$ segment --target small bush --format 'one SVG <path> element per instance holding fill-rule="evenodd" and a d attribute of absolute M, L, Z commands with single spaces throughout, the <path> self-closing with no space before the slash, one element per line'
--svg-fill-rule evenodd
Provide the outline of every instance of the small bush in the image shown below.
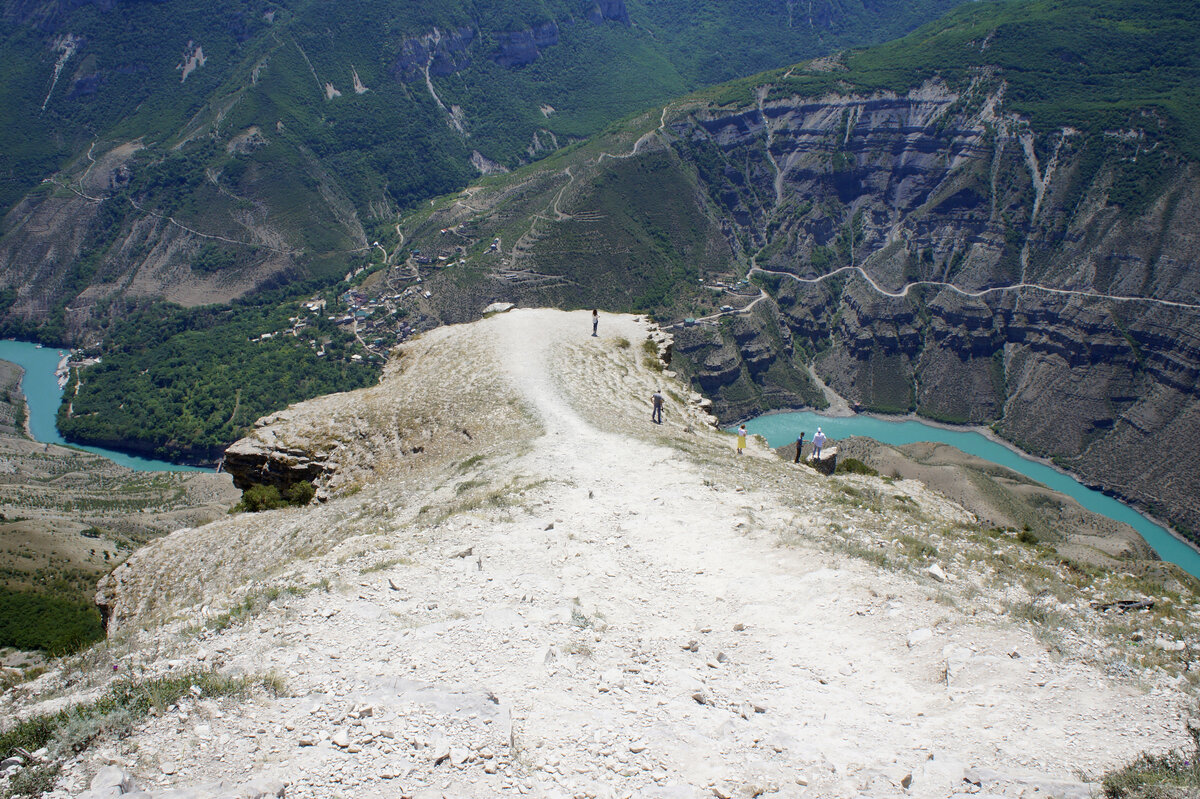
<path fill-rule="evenodd" d="M 1104 795 L 1109 799 L 1187 799 L 1200 795 L 1200 733 L 1193 733 L 1192 752 L 1174 751 L 1159 755 L 1143 753 L 1133 763 L 1105 775 L 1102 781 Z"/>
<path fill-rule="evenodd" d="M 835 473 L 844 473 L 857 474 L 871 476 L 878 476 L 878 471 L 856 458 L 848 457 L 838 461 L 835 471 Z"/>
<path fill-rule="evenodd" d="M 1039 540 L 1035 534 L 1027 527 L 1018 533 L 1016 538 L 1018 542 L 1027 545 L 1035 545 L 1039 543 Z"/>
<path fill-rule="evenodd" d="M 614 340 L 614 342 L 617 348 L 622 349 L 628 349 L 631 345 L 630 341 L 623 337 L 619 337 Z"/>
<path fill-rule="evenodd" d="M 234 507 L 233 512 L 256 512 L 294 506 L 308 505 L 315 495 L 315 487 L 308 481 L 299 481 L 281 492 L 277 486 L 260 484 L 253 485 L 243 493 L 242 500 Z"/>
<path fill-rule="evenodd" d="M 42 765 L 31 765 L 23 769 L 11 778 L 6 796 L 40 796 L 53 790 L 60 768 L 59 764 L 44 764 Z"/>

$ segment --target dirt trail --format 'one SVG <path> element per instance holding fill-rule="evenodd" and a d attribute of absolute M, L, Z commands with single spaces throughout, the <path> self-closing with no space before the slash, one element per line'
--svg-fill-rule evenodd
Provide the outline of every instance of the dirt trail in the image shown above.
<path fill-rule="evenodd" d="M 465 506 L 430 527 L 408 525 L 366 533 L 310 566 L 310 578 L 333 574 L 336 590 L 283 600 L 263 614 L 185 645 L 179 659 L 256 672 L 272 668 L 287 680 L 288 694 L 221 713 L 205 702 L 153 720 L 137 731 L 128 766 L 150 788 L 267 776 L 287 781 L 289 797 L 703 797 L 718 796 L 951 797 L 976 778 L 996 796 L 1087 796 L 1076 776 L 1182 743 L 1181 695 L 1112 678 L 1087 665 L 1049 653 L 1027 630 L 999 613 L 968 611 L 942 600 L 948 587 L 922 574 L 888 572 L 813 544 L 827 524 L 862 525 L 864 521 L 831 503 L 829 485 L 809 470 L 783 469 L 761 445 L 739 459 L 728 436 L 706 429 L 674 381 L 642 366 L 645 323 L 603 313 L 598 337 L 591 337 L 590 312 L 518 310 L 440 335 L 467 336 L 478 363 L 454 363 L 465 374 L 491 361 L 519 393 L 543 430 L 505 455 L 480 452 L 443 491 L 469 498 L 477 483 L 500 487 L 488 503 Z M 933 520 L 943 523 L 962 512 L 914 484 L 903 486 Z M 376 524 L 367 499 L 360 508 L 329 506 L 325 524 Z M 661 382 L 669 396 L 665 425 L 651 425 L 649 395 Z M 898 521 L 879 518 L 880 536 L 890 535 Z"/>

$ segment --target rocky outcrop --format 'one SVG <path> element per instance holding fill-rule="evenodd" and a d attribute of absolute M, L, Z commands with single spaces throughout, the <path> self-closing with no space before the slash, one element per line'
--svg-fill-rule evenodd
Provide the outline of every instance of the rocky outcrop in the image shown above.
<path fill-rule="evenodd" d="M 267 417 L 256 422 L 257 433 L 253 436 L 241 439 L 226 449 L 223 461 L 223 469 L 232 475 L 236 487 L 244 491 L 256 485 L 276 486 L 282 492 L 303 481 L 316 485 L 322 484 L 332 468 L 329 451 L 321 451 L 316 447 L 308 448 L 285 445 L 271 425 L 291 420 L 290 416 L 284 412 Z"/>
<path fill-rule="evenodd" d="M 559 40 L 559 27 L 554 21 L 548 21 L 526 29 L 496 34 L 497 48 L 491 57 L 493 61 L 501 66 L 512 68 L 528 65 L 540 56 L 540 50 L 557 44 Z"/>
<path fill-rule="evenodd" d="M 820 390 L 808 377 L 801 364 L 796 364 L 792 359 L 791 334 L 787 327 L 779 324 L 770 303 L 764 302 L 754 313 L 730 317 L 718 323 L 678 325 L 674 328 L 676 358 L 672 366 L 683 373 L 707 396 L 714 400 L 721 416 L 726 422 L 756 414 L 762 409 L 812 406 L 824 407 Z"/>
<path fill-rule="evenodd" d="M 1015 537 L 1018 531 L 1024 531 L 1038 541 L 1054 543 L 1059 550 L 1085 562 L 1111 567 L 1119 561 L 1158 560 L 1156 553 L 1133 528 L 1086 509 L 1068 496 L 1048 488 L 1006 468 L 967 454 L 945 444 L 922 442 L 894 447 L 861 436 L 838 441 L 844 456 L 859 459 L 882 474 L 898 479 L 914 479 L 947 496 L 991 527 L 1003 529 Z"/>
<path fill-rule="evenodd" d="M 615 21 L 627 26 L 631 24 L 629 15 L 624 0 L 598 0 L 586 10 L 586 16 L 589 21 L 599 24 L 605 21 Z"/>
<path fill-rule="evenodd" d="M 448 31 L 436 29 L 421 35 L 404 39 L 400 44 L 400 51 L 392 67 L 392 73 L 403 80 L 412 80 L 422 75 L 427 66 L 431 75 L 442 77 L 450 75 L 467 67 L 470 63 L 469 48 L 479 35 L 473 28 L 464 26 Z"/>

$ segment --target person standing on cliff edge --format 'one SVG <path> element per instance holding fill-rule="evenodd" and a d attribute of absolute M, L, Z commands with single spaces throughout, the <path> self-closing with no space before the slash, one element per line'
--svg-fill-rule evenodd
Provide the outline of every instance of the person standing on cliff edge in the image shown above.
<path fill-rule="evenodd" d="M 741 455 L 746 446 L 747 429 L 743 423 L 737 431 L 737 454 Z"/>
<path fill-rule="evenodd" d="M 802 449 L 803 448 L 805 432 L 801 431 L 796 441 L 796 450 L 794 458 L 794 464 L 798 464 L 800 462 Z"/>
<path fill-rule="evenodd" d="M 821 456 L 821 450 L 827 438 L 819 426 L 812 441 L 813 449 L 811 457 L 815 460 L 820 460 Z"/>
<path fill-rule="evenodd" d="M 662 424 L 662 417 L 664 402 L 664 398 L 659 388 L 651 397 L 652 405 L 652 421 L 657 424 Z"/>
<path fill-rule="evenodd" d="M 597 336 L 598 322 L 598 309 L 592 309 L 592 325 L 593 329 L 592 336 L 595 337 Z"/>

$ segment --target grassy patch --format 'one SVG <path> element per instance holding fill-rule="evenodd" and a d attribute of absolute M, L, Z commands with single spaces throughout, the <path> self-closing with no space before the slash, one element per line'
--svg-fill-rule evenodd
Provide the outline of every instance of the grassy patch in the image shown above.
<path fill-rule="evenodd" d="M 398 565 L 411 565 L 415 562 L 411 558 L 405 557 L 397 557 L 383 560 L 371 565 L 361 568 L 359 574 L 365 574 L 382 571 L 386 570 Z"/>
<path fill-rule="evenodd" d="M 202 628 L 213 631 L 220 631 L 244 622 L 257 615 L 282 596 L 304 596 L 309 589 L 296 586 L 272 586 L 265 589 L 250 592 L 237 604 L 228 610 L 206 621 Z M 323 579 L 325 590 L 329 591 L 327 579 Z"/>
<path fill-rule="evenodd" d="M 1136 760 L 1122 768 L 1104 775 L 1102 782 L 1105 797 L 1109 799 L 1186 799 L 1200 795 L 1200 732 L 1194 732 L 1191 751 L 1172 751 L 1165 754 L 1154 754 L 1142 753 Z"/>
<path fill-rule="evenodd" d="M 0 733 L 0 752 L 11 752 L 19 747 L 31 751 L 47 746 L 55 753 L 71 754 L 82 752 L 99 738 L 126 734 L 135 724 L 153 711 L 160 712 L 187 695 L 215 697 L 242 696 L 259 687 L 277 695 L 283 691 L 283 682 L 275 675 L 232 677 L 213 671 L 193 671 L 184 674 L 142 681 L 122 681 L 112 686 L 98 699 L 66 708 L 55 713 L 34 716 L 19 722 Z"/>
<path fill-rule="evenodd" d="M 871 476 L 878 476 L 878 471 L 856 458 L 847 457 L 839 460 L 836 466 L 835 473 L 844 473 L 857 474 Z"/>

